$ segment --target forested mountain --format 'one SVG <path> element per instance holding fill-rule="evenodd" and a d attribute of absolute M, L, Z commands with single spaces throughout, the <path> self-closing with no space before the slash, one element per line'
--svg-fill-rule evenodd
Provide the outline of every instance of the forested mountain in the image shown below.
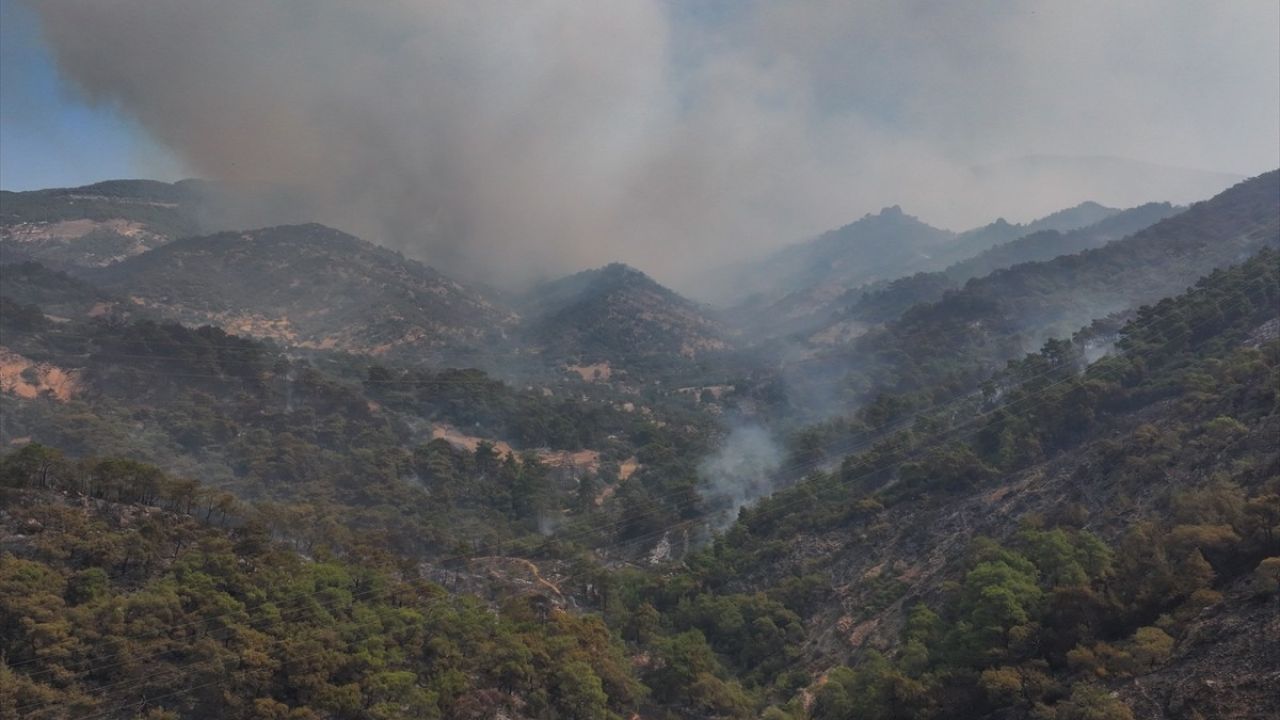
<path fill-rule="evenodd" d="M 749 307 L 800 305 L 828 300 L 843 291 L 877 281 L 887 281 L 921 270 L 935 270 L 1021 236 L 1045 230 L 1066 231 L 1093 224 L 1119 211 L 1089 202 L 1051 214 L 1025 225 L 1009 223 L 1002 218 L 986 226 L 959 233 L 932 227 L 894 205 L 813 239 L 786 247 L 756 262 L 725 268 L 708 276 L 702 289 L 724 305 L 747 301 Z"/>
<path fill-rule="evenodd" d="M 959 238 L 892 211 L 866 219 L 858 243 L 904 227 L 918 239 L 885 264 L 883 289 L 844 297 L 870 331 L 821 345 L 801 333 L 793 355 L 745 349 L 712 312 L 617 263 L 496 299 L 398 254 L 317 224 L 181 237 L 106 267 L 61 272 L 32 261 L 0 268 L 0 709 L 17 717 L 305 719 L 476 718 L 767 718 L 771 720 L 1264 717 L 1280 710 L 1270 689 L 1280 661 L 1259 639 L 1277 631 L 1280 539 L 1280 170 L 1182 210 L 1157 204 L 1120 212 L 1087 205 L 1043 222 L 1067 225 L 1106 215 L 1080 229 L 1056 230 L 997 223 Z M 938 272 L 895 278 L 892 263 L 942 261 L 964 243 L 966 255 Z"/>
<path fill-rule="evenodd" d="M 191 324 L 212 324 L 234 333 L 271 339 L 290 347 L 313 350 L 331 350 L 418 362 L 431 358 L 507 370 L 521 376 L 603 363 L 623 371 L 627 365 L 652 370 L 689 364 L 700 356 L 728 349 L 727 334 L 700 306 L 663 287 L 640 271 L 618 263 L 541 285 L 514 300 L 464 285 L 416 261 L 328 227 L 309 224 L 189 237 L 103 268 L 78 271 L 105 294 L 126 298 L 134 311 Z"/>
<path fill-rule="evenodd" d="M 9 302 L 36 306 L 41 312 L 59 319 L 80 319 L 114 313 L 122 313 L 130 309 L 117 297 L 91 284 L 63 272 L 51 269 L 37 262 L 30 261 L 17 264 L 0 264 L 0 294 Z"/>
<path fill-rule="evenodd" d="M 868 323 L 876 323 L 892 319 L 911 306 L 937 300 L 948 290 L 961 286 L 968 280 L 1022 263 L 1046 260 L 1101 246 L 1143 229 L 1181 210 L 1167 203 L 1152 203 L 1116 213 L 1095 223 L 1066 232 L 1051 229 L 1032 231 L 1013 240 L 992 246 L 974 256 L 953 264 L 941 271 L 917 274 L 892 281 L 849 291 L 832 305 L 847 305 L 835 321 L 855 320 Z"/>
<path fill-rule="evenodd" d="M 1065 233 L 1097 224 L 1122 213 L 1119 209 L 1107 207 L 1093 201 L 1087 201 L 1078 205 L 1060 210 L 1025 224 L 1009 223 L 1002 218 L 986 226 L 958 234 L 954 241 L 948 244 L 941 256 L 933 259 L 935 264 L 966 259 L 996 246 L 1014 241 L 1019 238 L 1044 232 L 1054 232 Z"/>
<path fill-rule="evenodd" d="M 734 276 L 730 284 L 740 292 L 749 291 L 767 300 L 773 300 L 791 293 L 800 292 L 807 295 L 902 275 L 919 267 L 955 237 L 954 233 L 931 226 L 893 206 L 810 240 L 779 251 Z"/>
<path fill-rule="evenodd" d="M 958 283 L 986 275 L 996 270 L 1026 262 L 1045 260 L 1058 256 L 1073 254 L 1117 240 L 1146 228 L 1185 209 L 1166 203 L 1150 203 L 1135 208 L 1107 213 L 1105 217 L 1093 223 L 1077 225 L 1075 229 L 1061 230 L 1055 228 L 1035 229 L 1030 225 L 1018 239 L 991 246 L 974 256 L 948 266 L 943 272 Z"/>
<path fill-rule="evenodd" d="M 754 269 L 760 277 L 732 276 L 734 286 L 772 288 L 758 293 L 728 310 L 725 317 L 752 342 L 817 334 L 820 343 L 840 342 L 861 331 L 867 320 L 884 312 L 870 312 L 865 320 L 846 308 L 864 295 L 885 292 L 872 301 L 900 311 L 913 304 L 935 298 L 955 282 L 939 274 L 941 268 L 954 265 L 1025 236 L 1078 229 L 1077 223 L 1099 222 L 1121 212 L 1095 203 L 1083 203 L 1025 225 L 1008 223 L 1003 218 L 983 227 L 958 234 L 931 228 L 893 207 L 810 242 L 787 248 Z M 804 270 L 795 272 L 797 262 Z"/>
<path fill-rule="evenodd" d="M 303 347 L 340 350 L 378 355 L 419 353 L 499 341 L 516 318 L 474 291 L 413 260 L 330 228 L 314 224 L 276 227 L 187 238 L 86 275 L 90 280 L 166 317 L 197 324 L 210 323 L 236 333 L 268 338 Z"/>
<path fill-rule="evenodd" d="M 640 271 L 622 264 L 613 264 L 602 268 L 582 272 L 538 287 L 527 294 L 522 305 L 526 337 L 545 354 L 583 365 L 601 363 L 620 365 L 656 358 L 671 362 L 687 361 L 728 349 L 726 333 L 701 307 L 659 284 Z"/>
<path fill-rule="evenodd" d="M 509 597 L 498 612 L 428 581 L 404 579 L 374 544 L 349 559 L 314 559 L 272 536 L 271 514 L 206 493 L 203 487 L 126 460 L 72 463 L 53 452 L 32 446 L 0 461 L 0 543 L 0 710 L 6 717 L 305 718 L 356 716 L 380 718 L 604 717 L 637 704 L 644 692 L 618 642 L 599 618 L 561 610 L 534 595 Z M 85 500 L 68 501 L 68 489 Z"/>
<path fill-rule="evenodd" d="M 1093 201 L 1084 201 L 1077 205 L 1053 212 L 1043 217 L 1018 226 L 1022 235 L 1026 235 L 1049 230 L 1064 232 L 1093 225 L 1120 213 L 1119 209 L 1108 207 Z"/>
<path fill-rule="evenodd" d="M 164 244 L 176 238 L 196 234 L 201 226 L 202 207 L 208 194 L 206 185 L 192 180 L 173 184 L 142 180 L 117 180 L 81 187 L 18 192 L 0 191 L 0 257 L 5 262 L 33 259 L 58 268 L 102 266 Z"/>
<path fill-rule="evenodd" d="M 568 378 L 535 386 L 514 386 L 473 368 L 397 366 L 384 357 L 315 353 L 304 359 L 288 348 L 230 334 L 213 327 L 192 328 L 137 316 L 130 303 L 109 305 L 105 311 L 49 315 L 44 309 L 83 307 L 84 283 L 34 265 L 2 268 L 24 281 L 5 284 L 19 294 L 0 303 L 1 445 L 46 442 L 78 457 L 114 455 L 147 462 L 243 498 L 274 502 L 303 516 L 341 518 L 346 539 L 377 528 L 406 554 L 429 558 L 468 538 L 505 541 L 535 532 L 545 523 L 583 522 L 607 525 L 643 499 L 654 523 L 669 517 L 692 490 L 696 460 L 710 440 L 714 418 L 691 397 L 675 391 L 622 392 Z M 599 537 L 610 539 L 626 527 L 619 523 Z M 615 494 L 619 481 L 631 479 L 631 488 Z"/>
<path fill-rule="evenodd" d="M 907 392 L 967 389 L 995 368 L 1054 337 L 1064 337 L 1093 320 L 1124 312 L 1179 292 L 1207 272 L 1234 264 L 1263 248 L 1280 246 L 1280 171 L 1274 171 L 1249 180 L 1135 234 L 1102 247 L 1041 262 L 1024 263 L 968 282 L 962 289 L 947 293 L 939 301 L 913 306 L 893 322 L 858 337 L 849 344 L 805 361 L 803 375 L 827 395 L 833 378 L 843 378 L 844 393 L 839 401 L 855 403 L 878 391 Z"/>

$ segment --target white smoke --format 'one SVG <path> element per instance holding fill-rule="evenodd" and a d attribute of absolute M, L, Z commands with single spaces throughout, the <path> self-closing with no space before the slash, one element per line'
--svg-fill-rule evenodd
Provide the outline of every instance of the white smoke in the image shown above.
<path fill-rule="evenodd" d="M 699 466 L 700 489 L 713 524 L 719 527 L 727 526 L 736 519 L 739 510 L 773 493 L 782 458 L 781 450 L 767 429 L 757 424 L 742 424 L 734 427 L 716 452 L 705 459 Z"/>
<path fill-rule="evenodd" d="M 699 268 L 824 231 L 886 205 L 900 203 L 929 222 L 960 229 L 1002 216 L 1024 220 L 1089 198 L 1121 206 L 1146 199 L 1197 200 L 1218 188 L 1189 197 L 1100 197 L 1091 172 L 1050 182 L 1027 182 L 1025 163 L 1011 176 L 990 170 L 990 162 L 1040 153 L 1126 155 L 1171 164 L 1250 172 L 1273 168 L 1280 153 L 1280 18 L 1277 3 L 1045 2 L 1018 0 L 1009 3 L 815 2 L 674 3 L 667 0 L 376 0 L 29 0 L 62 73 L 94 101 L 115 105 L 202 178 L 300 189 L 302 203 L 285 214 L 332 224 L 444 267 L 503 282 L 623 260 L 689 287 Z"/>

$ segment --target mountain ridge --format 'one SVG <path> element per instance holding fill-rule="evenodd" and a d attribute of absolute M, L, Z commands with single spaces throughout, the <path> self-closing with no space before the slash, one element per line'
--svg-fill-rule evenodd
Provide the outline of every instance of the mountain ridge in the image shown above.
<path fill-rule="evenodd" d="M 583 271 L 535 288 L 523 296 L 525 336 L 546 353 L 583 363 L 608 362 L 625 365 L 629 357 L 671 355 L 691 360 L 701 355 L 726 350 L 729 346 L 725 332 L 701 306 L 659 283 L 641 271 L 622 263 L 613 263 L 596 269 Z"/>
<path fill-rule="evenodd" d="M 133 302 L 187 322 L 216 324 L 240 332 L 319 349 L 336 349 L 382 355 L 474 345 L 488 337 L 498 337 L 515 322 L 514 316 L 428 266 L 338 230 L 312 223 L 184 238 L 107 267 L 85 272 L 86 278 L 130 296 Z"/>

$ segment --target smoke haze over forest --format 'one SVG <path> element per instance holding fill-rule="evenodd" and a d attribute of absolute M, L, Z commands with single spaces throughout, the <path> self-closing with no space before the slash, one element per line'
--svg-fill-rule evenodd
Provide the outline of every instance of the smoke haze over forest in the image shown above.
<path fill-rule="evenodd" d="M 193 177 L 285 186 L 295 198 L 277 219 L 323 221 L 443 267 L 496 282 L 520 282 L 620 259 L 679 284 L 705 268 L 813 235 L 895 203 L 935 225 L 964 229 L 1002 216 L 1022 221 L 1089 198 L 1114 205 L 1199 199 L 1277 163 L 1280 8 L 1273 2 L 1001 3 L 996 4 L 715 2 L 692 5 L 664 2 L 384 2 L 355 5 L 335 0 L 176 2 L 44 0 L 21 6 L 35 15 L 58 70 L 90 103 L 129 118 Z M 1098 187 L 1088 158 L 1107 156 L 1222 173 L 1173 172 L 1148 165 L 1102 160 L 1111 183 Z"/>

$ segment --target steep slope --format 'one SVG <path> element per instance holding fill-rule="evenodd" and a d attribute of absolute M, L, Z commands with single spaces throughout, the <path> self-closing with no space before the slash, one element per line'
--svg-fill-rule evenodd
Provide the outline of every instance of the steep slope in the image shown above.
<path fill-rule="evenodd" d="M 1086 201 L 1078 205 L 1060 210 L 1025 224 L 1010 223 L 1001 218 L 986 226 L 961 233 L 930 263 L 936 267 L 947 262 L 956 262 L 973 256 L 1001 244 L 1007 243 L 1028 235 L 1045 232 L 1066 233 L 1096 224 L 1121 213 L 1119 209 L 1104 206 L 1096 202 Z"/>
<path fill-rule="evenodd" d="M 168 472 L 197 478 L 243 498 L 322 508 L 340 518 L 348 530 L 382 532 L 385 545 L 422 559 L 451 549 L 460 538 L 536 534 L 545 515 L 607 524 L 615 510 L 612 504 L 583 502 L 581 496 L 627 476 L 650 482 L 648 464 L 635 461 L 640 447 L 678 427 L 674 447 L 703 447 L 712 428 L 712 417 L 674 399 L 590 392 L 568 383 L 513 387 L 478 370 L 408 368 L 364 357 L 324 353 L 310 357 L 214 329 L 117 317 L 50 318 L 37 306 L 5 300 L 0 307 L 0 448 L 35 442 L 55 446 L 77 457 L 123 456 L 156 464 Z"/>
<path fill-rule="evenodd" d="M 89 278 L 141 305 L 183 322 L 215 324 L 235 333 L 273 338 L 296 346 L 383 355 L 466 347 L 500 338 L 514 318 L 477 294 L 424 265 L 354 237 L 320 225 L 309 224 L 186 238 L 89 274 Z"/>
<path fill-rule="evenodd" d="M 63 319 L 97 317 L 129 310 L 120 299 L 80 279 L 63 272 L 52 270 L 37 262 L 25 262 L 17 264 L 0 264 L 0 296 L 9 302 L 38 306 L 42 313 Z"/>
<path fill-rule="evenodd" d="M 201 207 L 206 201 L 206 184 L 195 181 L 183 181 L 173 184 L 143 180 L 115 180 L 74 188 L 63 188 L 21 192 L 0 191 L 0 253 L 7 259 L 34 259 L 56 268 L 97 267 L 141 253 L 180 237 L 196 234 L 200 228 Z"/>
<path fill-rule="evenodd" d="M 1027 231 L 1017 239 L 991 247 L 975 256 L 948 266 L 943 272 L 959 284 L 971 278 L 983 276 L 995 270 L 1026 262 L 1045 260 L 1061 255 L 1066 255 L 1101 246 L 1146 228 L 1185 209 L 1166 203 L 1149 203 L 1129 210 L 1108 212 L 1104 218 L 1066 231 L 1055 228 L 1037 228 L 1027 227 Z"/>
<path fill-rule="evenodd" d="M 713 273 L 707 278 L 705 291 L 717 293 L 717 302 L 732 304 L 750 299 L 752 305 L 763 306 L 794 293 L 809 297 L 829 296 L 845 288 L 876 280 L 897 277 L 918 268 L 956 236 L 953 232 L 931 226 L 893 206 L 808 241 L 789 246 L 758 261 Z"/>
<path fill-rule="evenodd" d="M 1179 292 L 1208 271 L 1236 263 L 1261 249 L 1280 246 L 1280 171 L 1274 171 L 1249 180 L 1135 234 L 1099 248 L 1042 262 L 1021 264 L 972 281 L 934 303 L 917 305 L 886 327 L 859 337 L 846 351 L 837 351 L 826 359 L 828 372 L 844 373 L 852 365 L 876 379 L 871 384 L 902 391 L 943 382 L 946 377 L 960 384 L 1041 345 L 1048 338 L 1065 337 L 1094 319 L 1129 310 Z"/>
<path fill-rule="evenodd" d="M 837 315 L 836 321 L 856 320 L 864 323 L 878 323 L 895 318 L 912 305 L 936 301 L 948 290 L 956 288 L 971 279 L 1022 263 L 1047 260 L 1101 246 L 1146 228 L 1176 213 L 1181 209 L 1166 203 L 1152 203 L 1113 214 L 1098 222 L 1065 233 L 1052 229 L 1037 230 L 987 249 L 974 256 L 951 265 L 942 271 L 917 274 L 888 283 L 850 291 L 833 304 L 845 306 Z"/>
<path fill-rule="evenodd" d="M 622 264 L 613 264 L 602 268 L 586 271 L 536 288 L 525 297 L 525 336 L 549 356 L 583 364 L 604 362 L 624 366 L 660 358 L 676 363 L 728 349 L 724 331 L 699 306 L 657 283 L 642 272 Z"/>
<path fill-rule="evenodd" d="M 721 303 L 765 307 L 775 303 L 772 314 L 788 314 L 788 306 L 801 307 L 828 300 L 843 291 L 877 281 L 886 281 L 918 271 L 937 269 L 1023 235 L 1044 230 L 1064 232 L 1095 223 L 1119 211 L 1094 203 L 1082 203 L 1024 225 L 999 219 L 989 225 L 959 233 L 930 226 L 894 205 L 813 239 L 786 247 L 760 260 L 711 272 L 698 289 L 709 299 Z"/>
<path fill-rule="evenodd" d="M 1121 330 L 1117 353 L 1085 368 L 1081 342 L 1056 344 L 1009 367 L 986 393 L 909 417 L 862 413 L 862 435 L 844 446 L 862 448 L 830 472 L 809 472 L 805 480 L 745 513 L 714 550 L 692 561 L 701 582 L 722 592 L 786 597 L 806 586 L 806 656 L 817 669 L 855 658 L 861 666 L 824 672 L 808 694 L 815 718 L 845 717 L 822 709 L 846 691 L 865 717 L 895 717 L 890 708 L 919 717 L 1008 718 L 1059 707 L 1057 717 L 1129 717 L 1066 713 L 1127 703 L 1144 718 L 1267 717 L 1275 710 L 1274 680 L 1280 673 L 1280 655 L 1249 639 L 1274 631 L 1276 587 L 1263 561 L 1280 553 L 1280 451 L 1276 377 L 1280 369 L 1280 254 L 1267 249 L 1243 265 L 1209 275 L 1191 291 L 1153 306 Z M 870 692 L 865 685 L 897 687 L 897 692 Z"/>
<path fill-rule="evenodd" d="M 726 313 L 728 318 L 748 336 L 759 340 L 785 335 L 792 336 L 823 332 L 831 319 L 862 294 L 913 274 L 935 271 L 1031 233 L 1072 231 L 1081 223 L 1108 218 L 1120 211 L 1093 203 L 1083 203 L 1022 226 L 999 219 L 988 225 L 958 234 L 929 226 L 893 207 L 809 242 L 783 250 L 745 273 L 732 277 L 735 288 L 756 293 Z M 921 290 L 938 293 L 936 278 L 926 278 Z M 843 328 L 831 328 L 826 341 L 848 335 Z"/>

